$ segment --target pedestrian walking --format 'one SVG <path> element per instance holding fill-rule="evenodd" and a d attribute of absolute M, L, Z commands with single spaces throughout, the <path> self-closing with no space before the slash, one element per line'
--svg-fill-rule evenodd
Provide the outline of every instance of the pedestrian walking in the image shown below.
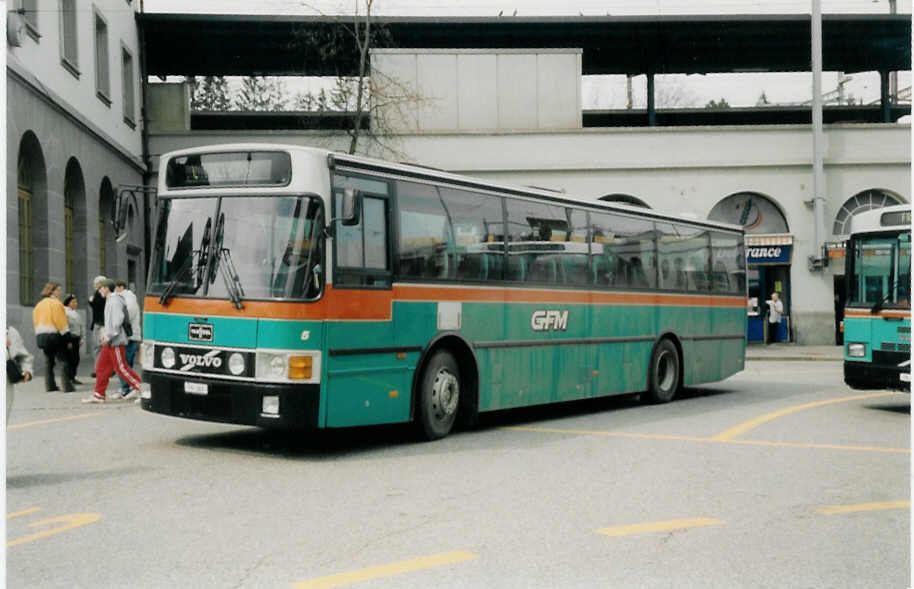
<path fill-rule="evenodd" d="M 128 287 L 127 283 L 123 280 L 117 280 L 115 290 L 124 300 L 126 307 L 131 328 L 131 332 L 128 337 L 128 342 L 125 349 L 126 363 L 132 369 L 134 365 L 139 346 L 142 339 L 141 324 L 141 316 L 137 298 L 135 294 Z M 121 395 L 126 398 L 129 394 L 132 387 L 123 377 L 119 377 L 121 384 Z"/>
<path fill-rule="evenodd" d="M 776 291 L 771 294 L 771 299 L 767 301 L 768 311 L 768 336 L 765 342 L 769 344 L 778 341 L 777 334 L 781 321 L 783 310 L 783 304 L 779 299 L 779 295 Z"/>
<path fill-rule="evenodd" d="M 33 356 L 27 349 L 19 332 L 14 327 L 8 326 L 6 333 L 6 374 L 7 378 L 6 387 L 6 423 L 8 424 L 14 397 L 15 385 L 19 382 L 27 382 L 32 379 L 33 367 Z"/>
<path fill-rule="evenodd" d="M 71 392 L 75 390 L 70 378 L 69 359 L 66 353 L 66 339 L 68 332 L 68 323 L 65 310 L 59 298 L 62 291 L 60 284 L 56 282 L 47 282 L 41 293 L 41 299 L 33 311 L 33 322 L 36 335 L 37 345 L 43 352 L 47 361 L 46 392 L 52 392 L 60 390 L 56 384 L 54 372 L 55 362 L 59 360 L 62 367 L 63 392 Z"/>
<path fill-rule="evenodd" d="M 88 300 L 92 313 L 92 318 L 88 331 L 91 335 L 87 332 L 88 344 L 91 348 L 93 359 L 93 367 L 96 363 L 101 349 L 101 335 L 104 325 L 104 312 L 106 298 L 99 293 L 99 287 L 102 282 L 107 279 L 104 275 L 99 275 L 94 278 L 93 283 L 94 292 L 90 295 Z M 97 377 L 94 371 L 90 376 Z"/>
<path fill-rule="evenodd" d="M 101 336 L 102 347 L 95 368 L 96 378 L 94 394 L 82 400 L 83 403 L 104 403 L 106 399 L 106 391 L 113 370 L 130 384 L 131 389 L 124 399 L 139 398 L 141 383 L 139 376 L 125 363 L 125 348 L 128 341 L 129 319 L 125 301 L 122 296 L 114 291 L 116 285 L 113 280 L 106 279 L 99 285 L 99 295 L 105 297 L 104 325 Z"/>
<path fill-rule="evenodd" d="M 81 385 L 83 383 L 77 379 L 77 373 L 80 360 L 80 347 L 85 329 L 81 315 L 77 311 L 78 301 L 76 295 L 72 294 L 68 294 L 64 298 L 63 302 L 68 322 L 69 335 L 66 339 L 67 343 L 67 352 L 69 359 L 69 364 L 71 380 L 74 384 Z"/>

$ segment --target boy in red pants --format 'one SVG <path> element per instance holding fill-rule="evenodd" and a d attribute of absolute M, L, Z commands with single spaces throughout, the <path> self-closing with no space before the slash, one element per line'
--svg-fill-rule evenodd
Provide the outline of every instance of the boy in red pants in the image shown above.
<path fill-rule="evenodd" d="M 118 293 L 114 292 L 115 284 L 113 280 L 107 279 L 102 282 L 97 291 L 105 298 L 104 327 L 101 334 L 102 346 L 95 366 L 96 380 L 94 395 L 82 400 L 83 403 L 104 403 L 106 399 L 106 390 L 112 371 L 116 371 L 131 387 L 130 393 L 119 398 L 126 399 L 139 398 L 141 383 L 139 376 L 127 365 L 125 350 L 129 335 L 125 330 L 124 324 L 128 314 L 125 301 Z"/>

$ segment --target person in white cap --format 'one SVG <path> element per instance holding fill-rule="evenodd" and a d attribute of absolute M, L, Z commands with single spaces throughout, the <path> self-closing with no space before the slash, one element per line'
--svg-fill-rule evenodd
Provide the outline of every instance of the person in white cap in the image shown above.
<path fill-rule="evenodd" d="M 104 403 L 106 399 L 106 391 L 113 370 L 131 386 L 130 392 L 123 399 L 140 398 L 141 379 L 126 363 L 125 349 L 131 330 L 126 303 L 118 293 L 114 292 L 115 284 L 114 280 L 106 279 L 100 284 L 99 293 L 106 299 L 103 330 L 101 336 L 102 347 L 95 367 L 96 379 L 94 395 L 82 400 L 83 403 Z"/>

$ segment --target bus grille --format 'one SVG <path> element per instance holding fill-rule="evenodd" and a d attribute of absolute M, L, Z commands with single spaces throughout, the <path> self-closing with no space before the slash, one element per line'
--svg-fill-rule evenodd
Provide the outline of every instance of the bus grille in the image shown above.
<path fill-rule="evenodd" d="M 910 343 L 905 343 L 883 342 L 881 346 L 880 350 L 888 352 L 899 352 L 910 353 Z"/>

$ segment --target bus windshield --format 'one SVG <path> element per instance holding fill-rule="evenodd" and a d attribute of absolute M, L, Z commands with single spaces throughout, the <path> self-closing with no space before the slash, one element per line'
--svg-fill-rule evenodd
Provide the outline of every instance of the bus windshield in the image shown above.
<path fill-rule="evenodd" d="M 323 287 L 323 214 L 320 200 L 313 197 L 234 197 L 163 199 L 156 234 L 148 292 L 162 295 L 166 302 L 170 294 L 237 299 L 312 299 L 318 297 Z"/>
<path fill-rule="evenodd" d="M 911 233 L 903 233 L 891 235 L 865 235 L 853 238 L 853 273 L 850 303 L 871 306 L 910 307 L 911 253 Z"/>

